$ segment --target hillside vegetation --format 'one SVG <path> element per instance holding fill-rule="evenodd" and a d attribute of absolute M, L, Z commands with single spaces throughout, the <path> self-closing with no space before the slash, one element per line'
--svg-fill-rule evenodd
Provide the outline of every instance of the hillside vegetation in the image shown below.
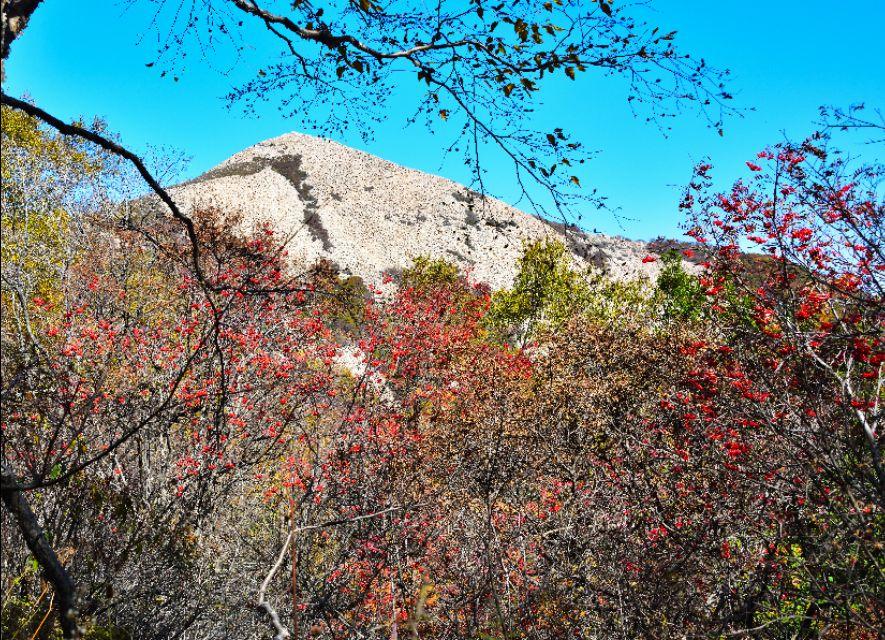
<path fill-rule="evenodd" d="M 129 177 L 110 156 L 44 129 L 27 116 L 3 109 L 2 440 L 2 634 L 11 640 L 73 636 L 106 640 L 165 638 L 733 638 L 877 638 L 884 624 L 882 394 L 885 377 L 883 207 L 875 189 L 876 167 L 849 167 L 819 141 L 773 147 L 748 164 L 748 176 L 725 193 L 711 188 L 711 167 L 701 165 L 682 202 L 693 243 L 644 260 L 659 272 L 657 279 L 613 280 L 572 259 L 570 249 L 555 237 L 524 242 L 512 266 L 513 281 L 494 290 L 439 256 L 421 256 L 376 287 L 324 260 L 297 272 L 287 254 L 288 236 L 269 226 L 232 224 L 231 212 L 193 208 L 197 244 L 164 212 L 120 202 Z M 702 253 L 699 274 L 683 267 Z M 766 259 L 744 260 L 747 248 Z"/>

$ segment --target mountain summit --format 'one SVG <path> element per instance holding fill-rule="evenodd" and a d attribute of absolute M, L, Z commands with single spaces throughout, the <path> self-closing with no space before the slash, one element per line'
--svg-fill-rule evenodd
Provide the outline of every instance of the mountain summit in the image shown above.
<path fill-rule="evenodd" d="M 251 146 L 195 179 L 172 188 L 171 195 L 185 211 L 205 206 L 241 216 L 244 233 L 257 223 L 268 221 L 280 235 L 289 239 L 289 255 L 296 264 L 309 266 L 323 257 L 338 265 L 341 271 L 377 283 L 385 274 L 409 266 L 413 257 L 428 256 L 447 259 L 495 289 L 511 285 L 524 242 L 554 237 L 571 248 L 578 265 L 594 265 L 616 279 L 655 276 L 659 265 L 641 260 L 648 254 L 647 244 L 615 237 L 564 230 L 564 226 L 550 223 L 493 198 L 485 197 L 453 181 L 401 166 L 326 139 L 292 132 Z"/>

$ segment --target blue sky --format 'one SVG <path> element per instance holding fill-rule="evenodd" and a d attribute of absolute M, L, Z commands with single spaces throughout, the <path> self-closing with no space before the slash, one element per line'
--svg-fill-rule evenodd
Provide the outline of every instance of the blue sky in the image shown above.
<path fill-rule="evenodd" d="M 738 176 L 745 161 L 767 144 L 810 132 L 820 104 L 846 105 L 857 102 L 885 109 L 885 0 L 864 0 L 847 4 L 816 0 L 738 1 L 653 0 L 640 14 L 666 31 L 676 29 L 681 48 L 730 71 L 737 106 L 752 110 L 726 121 L 725 135 L 721 138 L 693 113 L 687 111 L 665 138 L 657 128 L 631 115 L 622 83 L 586 75 L 577 82 L 555 83 L 534 116 L 540 124 L 557 123 L 601 154 L 588 164 L 582 182 L 599 189 L 621 216 L 588 208 L 581 216 L 585 227 L 645 239 L 659 235 L 680 236 L 679 194 L 695 163 L 708 155 L 723 176 Z M 149 37 L 138 43 L 150 17 L 150 2 L 135 3 L 135 10 L 109 2 L 48 0 L 41 5 L 24 35 L 13 46 L 3 90 L 15 95 L 28 94 L 44 108 L 63 118 L 102 116 L 128 147 L 144 152 L 150 144 L 179 150 L 192 158 L 182 178 L 197 175 L 245 147 L 281 133 L 304 129 L 298 121 L 282 117 L 272 105 L 264 105 L 255 117 L 227 109 L 222 98 L 236 82 L 266 63 L 264 33 L 255 31 L 255 56 L 246 56 L 228 76 L 213 67 L 226 67 L 226 59 L 207 66 L 192 50 L 178 83 L 145 66 L 156 46 Z M 362 141 L 355 131 L 338 140 L 398 163 L 465 182 L 468 178 L 458 159 L 443 162 L 444 139 L 432 136 L 419 127 L 403 130 L 406 117 L 413 112 L 414 95 L 405 90 L 392 105 L 370 144 Z M 506 200 L 515 198 L 512 170 L 502 158 L 490 158 L 489 190 Z"/>

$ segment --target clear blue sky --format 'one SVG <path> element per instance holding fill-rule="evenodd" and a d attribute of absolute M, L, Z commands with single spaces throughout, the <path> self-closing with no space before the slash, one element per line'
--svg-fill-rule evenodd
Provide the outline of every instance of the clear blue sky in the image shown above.
<path fill-rule="evenodd" d="M 583 182 L 599 189 L 627 220 L 618 220 L 608 213 L 589 210 L 583 213 L 584 226 L 643 239 L 659 235 L 680 236 L 677 200 L 695 162 L 709 155 L 724 175 L 737 176 L 746 160 L 767 144 L 779 141 L 785 133 L 796 138 L 810 131 L 819 105 L 864 102 L 871 107 L 885 107 L 885 0 L 865 0 L 849 3 L 814 0 L 718 0 L 652 0 L 641 14 L 665 30 L 678 30 L 678 45 L 714 65 L 731 69 L 737 106 L 756 109 L 727 121 L 722 139 L 691 112 L 677 122 L 668 137 L 629 113 L 622 84 L 588 76 L 556 85 L 536 114 L 539 123 L 561 125 L 601 154 L 589 164 Z M 13 45 L 4 90 L 15 95 L 29 94 L 44 108 L 64 118 L 102 116 L 127 146 L 142 152 L 150 145 L 171 147 L 193 157 L 183 178 L 197 175 L 236 152 L 263 139 L 303 128 L 298 121 L 282 118 L 271 104 L 252 117 L 226 109 L 222 97 L 234 83 L 267 62 L 261 51 L 241 61 L 232 74 L 224 75 L 198 59 L 193 51 L 178 83 L 145 66 L 155 48 L 149 37 L 138 44 L 150 15 L 148 2 L 138 2 L 135 9 L 124 10 L 125 4 L 90 0 L 44 0 L 22 38 Z M 418 126 L 403 133 L 405 118 L 413 111 L 413 96 L 405 90 L 370 143 L 364 144 L 354 132 L 340 141 L 401 164 L 466 182 L 465 170 L 457 160 L 442 163 L 443 139 L 433 138 Z M 512 171 L 504 160 L 497 160 L 488 187 L 506 200 L 513 198 Z M 259 28 L 255 40 L 266 43 Z"/>

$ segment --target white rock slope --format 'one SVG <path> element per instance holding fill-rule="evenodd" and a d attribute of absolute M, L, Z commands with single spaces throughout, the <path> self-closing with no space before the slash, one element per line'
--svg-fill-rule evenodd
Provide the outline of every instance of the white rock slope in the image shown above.
<path fill-rule="evenodd" d="M 654 278 L 660 264 L 641 262 L 648 253 L 646 244 L 603 235 L 565 234 L 557 227 L 493 198 L 485 198 L 450 180 L 403 167 L 325 139 L 292 133 L 257 144 L 237 154 L 196 179 L 173 188 L 170 193 L 185 211 L 207 206 L 243 216 L 244 233 L 259 222 L 268 221 L 282 236 L 290 237 L 289 254 L 297 265 L 308 265 L 323 257 L 337 264 L 344 273 L 358 275 L 368 282 L 379 282 L 385 273 L 408 267 L 414 257 L 423 255 L 448 259 L 471 273 L 474 279 L 498 288 L 510 285 L 524 242 L 553 236 L 567 242 L 580 264 L 594 264 L 620 280 L 644 275 Z"/>

